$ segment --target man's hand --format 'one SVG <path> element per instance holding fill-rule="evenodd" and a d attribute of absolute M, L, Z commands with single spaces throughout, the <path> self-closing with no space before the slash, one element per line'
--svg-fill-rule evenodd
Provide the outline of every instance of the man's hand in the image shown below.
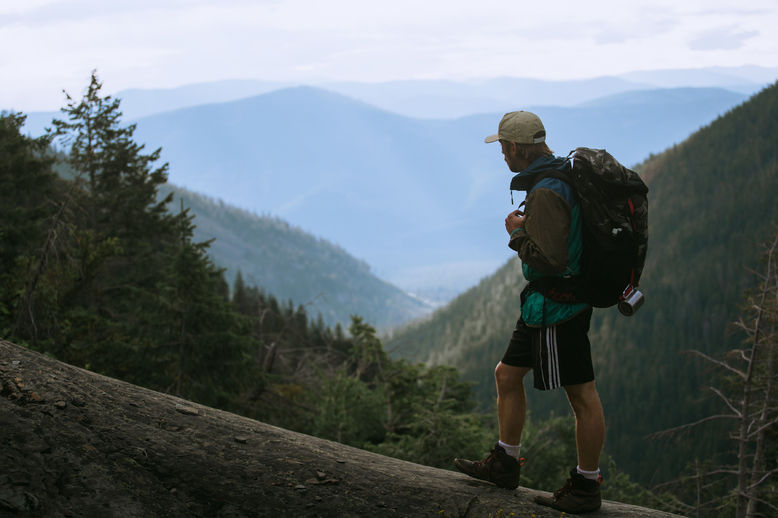
<path fill-rule="evenodd" d="M 505 220 L 505 225 L 506 231 L 510 234 L 517 228 L 524 226 L 524 222 L 525 218 L 524 213 L 520 210 L 515 210 L 508 214 Z"/>

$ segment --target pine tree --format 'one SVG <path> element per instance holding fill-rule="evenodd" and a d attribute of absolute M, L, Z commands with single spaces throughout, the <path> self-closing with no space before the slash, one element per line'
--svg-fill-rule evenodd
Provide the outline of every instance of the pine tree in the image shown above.
<path fill-rule="evenodd" d="M 159 149 L 149 154 L 143 154 L 144 146 L 133 141 L 134 125 L 123 127 L 120 122 L 119 100 L 101 96 L 101 85 L 94 71 L 83 97 L 79 102 L 67 94 L 67 106 L 62 110 L 67 120 L 54 120 L 51 136 L 69 148 L 67 161 L 80 194 L 72 255 L 77 276 L 71 290 L 62 298 L 62 335 L 59 339 L 61 357 L 68 361 L 124 376 L 133 369 L 137 351 L 149 344 L 139 341 L 133 326 L 144 319 L 140 313 L 150 306 L 160 273 L 169 260 L 173 243 L 177 242 L 178 222 L 165 208 L 169 198 L 157 201 L 157 189 L 166 179 L 167 164 L 153 168 L 160 155 Z"/>
<path fill-rule="evenodd" d="M 193 243 L 192 236 L 194 226 L 188 212 L 182 209 L 179 218 L 179 245 L 173 249 L 166 268 L 157 281 L 154 301 L 150 304 L 155 311 L 145 313 L 147 320 L 143 328 L 149 330 L 148 342 L 153 343 L 150 374 L 158 378 L 157 385 L 167 391 L 183 397 L 222 408 L 232 408 L 252 377 L 251 349 L 255 346 L 248 327 L 230 303 L 222 270 L 216 267 L 207 255 L 208 243 Z"/>

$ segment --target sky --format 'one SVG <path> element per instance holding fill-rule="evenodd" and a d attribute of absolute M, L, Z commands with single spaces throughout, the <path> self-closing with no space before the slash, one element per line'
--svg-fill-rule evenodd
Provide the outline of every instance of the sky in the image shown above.
<path fill-rule="evenodd" d="M 581 1 L 453 0 L 151 0 L 0 0 L 0 108 L 24 111 L 54 110 L 64 105 L 64 91 L 79 97 L 88 83 L 90 72 L 96 69 L 107 94 L 130 88 L 170 88 L 187 84 L 228 79 L 253 79 L 313 84 L 329 81 L 356 81 L 373 82 L 410 79 L 440 79 L 463 80 L 509 76 L 545 79 L 571 79 L 614 75 L 640 70 L 752 65 L 776 67 L 778 63 L 778 3 L 774 0 L 749 0 L 738 2 L 719 0 L 595 0 Z"/>

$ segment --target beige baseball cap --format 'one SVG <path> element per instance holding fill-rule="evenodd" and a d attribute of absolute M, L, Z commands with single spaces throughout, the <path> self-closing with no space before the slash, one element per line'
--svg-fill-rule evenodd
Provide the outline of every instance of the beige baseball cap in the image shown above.
<path fill-rule="evenodd" d="M 491 143 L 500 140 L 504 140 L 514 142 L 521 144 L 535 144 L 545 142 L 546 133 L 543 125 L 539 117 L 531 112 L 523 111 L 513 111 L 505 114 L 499 124 L 498 133 L 485 138 L 485 143 Z"/>

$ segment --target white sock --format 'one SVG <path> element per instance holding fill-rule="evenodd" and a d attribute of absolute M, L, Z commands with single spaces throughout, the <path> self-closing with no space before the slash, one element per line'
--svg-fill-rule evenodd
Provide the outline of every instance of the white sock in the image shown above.
<path fill-rule="evenodd" d="M 577 472 L 586 478 L 592 480 L 596 480 L 599 478 L 600 474 L 600 469 L 598 468 L 594 471 L 587 471 L 580 468 L 580 466 L 576 467 Z"/>
<path fill-rule="evenodd" d="M 504 449 L 507 454 L 519 460 L 520 449 L 520 445 L 510 445 L 498 440 L 498 444 Z"/>

